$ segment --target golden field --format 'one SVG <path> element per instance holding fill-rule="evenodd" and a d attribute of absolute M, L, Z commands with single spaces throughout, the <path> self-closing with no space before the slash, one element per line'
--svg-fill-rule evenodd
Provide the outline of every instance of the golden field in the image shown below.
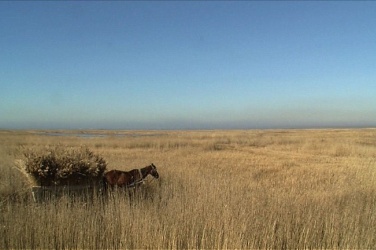
<path fill-rule="evenodd" d="M 322 129 L 316 130 L 260 130 L 224 131 L 0 131 L 0 236 L 0 248 L 57 249 L 234 249 L 254 249 L 262 248 L 289 249 L 293 248 L 368 249 L 376 247 L 376 129 Z M 21 159 L 25 150 L 39 150 L 56 145 L 72 148 L 87 147 L 107 160 L 107 169 L 131 170 L 155 163 L 161 179 L 148 181 L 133 198 L 121 192 L 114 193 L 105 202 L 99 197 L 89 201 L 64 197 L 36 204 L 31 198 L 30 182 L 15 166 L 15 161 Z"/>

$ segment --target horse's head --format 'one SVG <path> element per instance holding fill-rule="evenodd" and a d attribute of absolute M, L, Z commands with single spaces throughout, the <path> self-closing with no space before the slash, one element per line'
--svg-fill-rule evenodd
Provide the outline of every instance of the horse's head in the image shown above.
<path fill-rule="evenodd" d="M 157 171 L 156 167 L 153 163 L 149 166 L 151 167 L 150 173 L 154 178 L 158 179 L 159 177 L 159 175 Z"/>

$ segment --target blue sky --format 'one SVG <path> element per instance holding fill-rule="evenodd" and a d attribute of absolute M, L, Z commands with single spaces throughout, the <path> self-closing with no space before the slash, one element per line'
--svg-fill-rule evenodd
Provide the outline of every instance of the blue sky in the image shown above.
<path fill-rule="evenodd" d="M 352 127 L 376 127 L 376 2 L 345 1 L 281 2 L 275 1 L 199 2 L 152 1 L 130 2 L 126 1 L 100 2 L 69 1 L 15 2 L 0 2 L 0 129 L 35 129 L 206 129 Z"/>

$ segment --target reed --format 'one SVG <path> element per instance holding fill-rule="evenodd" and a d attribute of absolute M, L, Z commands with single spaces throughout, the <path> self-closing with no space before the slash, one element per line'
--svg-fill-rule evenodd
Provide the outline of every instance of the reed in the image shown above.
<path fill-rule="evenodd" d="M 79 137 L 74 133 L 61 137 L 41 135 L 39 131 L 0 131 L 1 181 L 0 248 L 45 248 L 148 249 L 204 249 L 307 248 L 342 248 L 371 249 L 376 244 L 376 130 L 372 129 L 350 130 L 260 130 L 238 131 L 146 131 L 90 131 L 94 134 L 109 134 L 104 137 Z M 41 203 L 35 203 L 27 197 L 31 192 L 23 192 L 28 184 L 14 167 L 14 161 L 20 157 L 25 149 L 38 150 L 59 144 L 78 149 L 84 145 L 107 160 L 107 169 L 128 170 L 154 163 L 158 169 L 161 179 L 148 181 L 139 191 L 132 195 L 127 192 L 114 192 L 104 201 L 100 195 L 90 200 L 66 196 Z M 18 198 L 12 198 L 11 194 L 18 194 Z"/>
<path fill-rule="evenodd" d="M 77 149 L 73 148 L 68 148 L 61 145 L 51 146 L 47 147 L 42 150 L 29 149 L 24 152 L 25 160 L 24 166 L 19 166 L 21 171 L 24 171 L 28 173 L 34 178 L 36 182 L 43 186 L 60 185 L 72 185 L 87 182 L 98 182 L 106 169 L 107 164 L 105 160 L 98 155 L 94 154 L 91 150 L 86 147 L 81 147 Z"/>

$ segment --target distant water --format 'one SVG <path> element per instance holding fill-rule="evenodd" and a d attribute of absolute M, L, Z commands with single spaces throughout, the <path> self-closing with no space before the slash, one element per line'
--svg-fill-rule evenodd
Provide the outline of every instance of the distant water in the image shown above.
<path fill-rule="evenodd" d="M 146 134 L 140 133 L 125 133 L 127 134 L 121 133 L 79 133 L 59 132 L 41 132 L 38 134 L 46 136 L 52 136 L 57 137 L 55 136 L 68 137 L 91 138 L 95 138 L 114 137 L 148 137 L 161 136 L 165 134 L 160 133 L 144 133 Z"/>

